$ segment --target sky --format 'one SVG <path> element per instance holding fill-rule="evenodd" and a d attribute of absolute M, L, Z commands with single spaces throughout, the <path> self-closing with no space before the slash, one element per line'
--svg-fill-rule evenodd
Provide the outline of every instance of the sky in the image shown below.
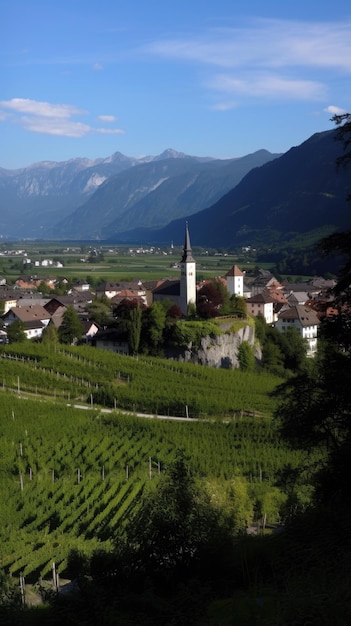
<path fill-rule="evenodd" d="M 40 161 L 65 161 L 75 157 L 106 158 L 116 152 L 135 157 L 159 154 L 169 148 L 192 155 L 222 158 L 240 157 L 260 149 L 281 153 L 303 142 L 315 133 L 333 128 L 332 115 L 351 111 L 351 2 L 340 0 L 334 5 L 324 0 L 247 0 L 239 3 L 234 0 L 180 0 L 176 2 L 135 0 L 58 0 L 3 0 L 0 27 L 0 167 L 11 169 L 21 168 Z"/>

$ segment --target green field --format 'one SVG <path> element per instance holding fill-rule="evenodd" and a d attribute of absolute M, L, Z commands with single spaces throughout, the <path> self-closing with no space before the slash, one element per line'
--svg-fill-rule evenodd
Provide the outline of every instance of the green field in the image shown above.
<path fill-rule="evenodd" d="M 89 276 L 92 281 L 105 280 L 130 280 L 134 279 L 149 280 L 159 279 L 165 277 L 179 277 L 179 270 L 171 266 L 180 261 L 182 254 L 182 247 L 175 247 L 171 252 L 170 248 L 156 249 L 152 252 L 136 252 L 135 246 L 132 253 L 130 246 L 121 246 L 110 248 L 106 246 L 99 246 L 98 250 L 103 256 L 103 260 L 96 262 L 89 262 L 89 256 L 92 245 L 75 246 L 71 243 L 20 242 L 6 247 L 15 250 L 26 250 L 27 256 L 32 262 L 31 266 L 23 266 L 23 255 L 9 257 L 5 256 L 0 257 L 0 274 L 6 276 L 9 280 L 14 279 L 24 272 L 28 274 L 34 273 L 39 276 L 51 276 L 59 278 L 70 278 L 85 279 Z M 205 250 L 195 247 L 193 251 L 197 264 L 197 280 L 219 276 L 224 276 L 234 264 L 238 264 L 241 269 L 251 269 L 254 265 L 254 257 L 240 256 L 232 254 L 220 255 L 210 251 L 207 255 Z M 34 262 L 49 258 L 63 262 L 64 268 L 46 267 L 35 267 Z M 3 244 L 1 248 L 6 249 Z"/>
<path fill-rule="evenodd" d="M 113 536 L 127 524 L 140 501 L 140 497 L 158 478 L 181 450 L 185 454 L 193 475 L 210 489 L 213 498 L 228 507 L 235 492 L 244 510 L 234 524 L 249 524 L 265 515 L 268 523 L 279 523 L 287 494 L 277 482 L 283 467 L 308 467 L 307 457 L 301 452 L 288 450 L 280 440 L 270 418 L 275 403 L 270 394 L 279 379 L 257 374 L 246 374 L 237 370 L 219 370 L 152 359 L 134 359 L 106 353 L 92 348 L 62 348 L 50 352 L 39 344 L 2 347 L 0 355 L 1 388 L 0 445 L 0 480 L 2 505 L 0 515 L 0 562 L 5 571 L 17 576 L 22 572 L 28 582 L 36 582 L 40 576 L 49 577 L 53 560 L 64 576 L 70 551 L 75 548 L 89 555 L 98 548 L 110 549 Z M 183 414 L 186 401 L 190 418 L 185 420 L 149 419 L 121 413 L 120 407 L 168 415 Z M 96 389 L 111 389 L 116 395 L 116 410 L 109 410 L 89 401 Z M 308 500 L 310 492 L 307 469 L 303 497 Z M 69 396 L 70 404 L 87 401 L 85 410 L 67 406 Z M 245 417 L 250 412 L 257 417 Z"/>

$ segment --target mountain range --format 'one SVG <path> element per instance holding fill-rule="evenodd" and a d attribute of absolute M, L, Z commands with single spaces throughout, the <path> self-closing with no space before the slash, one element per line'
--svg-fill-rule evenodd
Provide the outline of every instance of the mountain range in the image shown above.
<path fill-rule="evenodd" d="M 302 236 L 318 238 L 317 234 L 351 227 L 350 210 L 345 198 L 350 192 L 350 174 L 346 169 L 336 167 L 336 160 L 343 150 L 340 142 L 335 141 L 336 130 L 316 134 L 280 156 L 262 149 L 245 157 L 224 160 L 191 156 L 170 149 L 157 156 L 147 156 L 137 159 L 117 152 L 106 159 L 72 159 L 63 163 L 41 162 L 19 170 L 0 170 L 0 236 L 15 239 L 99 240 L 114 243 L 165 244 L 182 242 L 185 220 L 189 220 L 192 244 L 220 248 L 234 248 L 241 245 L 268 245 L 278 241 L 282 245 Z"/>
<path fill-rule="evenodd" d="M 277 156 L 263 150 L 241 158 L 221 160 L 212 158 L 191 156 L 169 149 L 157 156 L 148 156 L 138 159 L 128 157 L 117 152 L 107 159 L 73 159 L 63 163 L 41 162 L 19 170 L 0 170 L 0 233 L 2 237 L 82 240 L 103 239 L 112 234 L 138 227 L 161 227 L 173 219 L 192 214 L 214 203 L 225 193 L 231 189 L 253 168 L 263 164 Z"/>
<path fill-rule="evenodd" d="M 342 151 L 342 144 L 336 140 L 336 130 L 316 134 L 279 157 L 251 170 L 238 185 L 207 208 L 189 217 L 192 244 L 217 248 L 232 248 L 250 245 L 268 247 L 272 245 L 293 245 L 295 240 L 300 247 L 303 241 L 312 243 L 335 230 L 351 230 L 351 217 L 350 204 L 346 200 L 351 188 L 350 170 L 335 165 Z M 171 241 L 181 244 L 184 231 L 184 219 L 178 219 L 169 223 L 166 227 L 156 230 L 135 229 L 129 232 L 116 234 L 111 240 L 149 242 L 164 244 Z"/>

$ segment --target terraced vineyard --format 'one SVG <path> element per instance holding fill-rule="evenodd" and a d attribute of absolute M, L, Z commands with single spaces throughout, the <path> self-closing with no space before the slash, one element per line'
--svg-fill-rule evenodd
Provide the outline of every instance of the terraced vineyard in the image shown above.
<path fill-rule="evenodd" d="M 25 344 L 20 348 L 8 347 L 1 352 L 0 365 L 3 384 L 0 388 L 0 484 L 2 505 L 0 509 L 0 566 L 15 576 L 24 575 L 28 583 L 50 575 L 53 560 L 64 575 L 70 550 L 75 549 L 87 554 L 101 548 L 110 549 L 117 531 L 123 531 L 139 504 L 141 495 L 155 483 L 182 449 L 195 476 L 210 486 L 215 498 L 229 503 L 237 479 L 244 481 L 254 510 L 265 512 L 272 523 L 278 520 L 280 508 L 287 497 L 275 484 L 279 471 L 286 465 L 296 467 L 307 463 L 301 452 L 288 451 L 278 439 L 269 415 L 274 403 L 269 394 L 275 379 L 262 376 L 247 375 L 234 371 L 220 371 L 162 361 L 123 357 L 85 348 L 63 348 L 51 353 L 41 345 Z M 85 410 L 74 408 L 72 400 L 85 400 L 98 391 L 111 389 L 119 407 L 175 414 L 184 412 L 184 404 L 188 404 L 190 416 L 213 416 L 217 419 L 175 421 L 162 419 L 146 419 L 121 413 L 118 409 L 108 412 L 94 403 Z M 256 418 L 245 417 L 245 411 L 256 411 Z"/>
<path fill-rule="evenodd" d="M 133 358 L 115 354 L 85 346 L 75 347 L 59 346 L 50 350 L 45 345 L 28 343 L 9 346 L 0 349 L 0 383 L 4 389 L 53 396 L 61 399 L 86 401 L 133 411 L 178 416 L 184 416 L 186 406 L 188 416 L 197 418 L 218 417 L 230 417 L 241 411 L 257 412 L 267 416 L 271 414 L 275 405 L 269 394 L 280 380 L 268 373 L 252 373 L 235 370 L 214 369 L 191 364 L 174 362 L 164 359 L 153 359 L 145 357 Z"/>

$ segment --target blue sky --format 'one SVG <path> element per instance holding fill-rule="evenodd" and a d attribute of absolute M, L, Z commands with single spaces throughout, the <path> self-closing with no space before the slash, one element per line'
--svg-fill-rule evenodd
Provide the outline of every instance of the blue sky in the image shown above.
<path fill-rule="evenodd" d="M 351 112 L 351 3 L 341 0 L 334 5 L 324 0 L 276 0 L 236 2 L 232 0 L 179 0 L 173 3 L 156 0 L 130 0 L 124 3 L 113 0 L 4 0 L 0 25 L 0 168 L 20 168 L 41 160 L 61 161 L 76 157 L 107 157 L 117 151 L 130 156 L 155 155 L 168 148 L 194 155 L 224 158 L 241 156 L 262 148 L 275 152 L 284 152 L 313 134 L 334 127 L 330 120 L 334 112 Z"/>

